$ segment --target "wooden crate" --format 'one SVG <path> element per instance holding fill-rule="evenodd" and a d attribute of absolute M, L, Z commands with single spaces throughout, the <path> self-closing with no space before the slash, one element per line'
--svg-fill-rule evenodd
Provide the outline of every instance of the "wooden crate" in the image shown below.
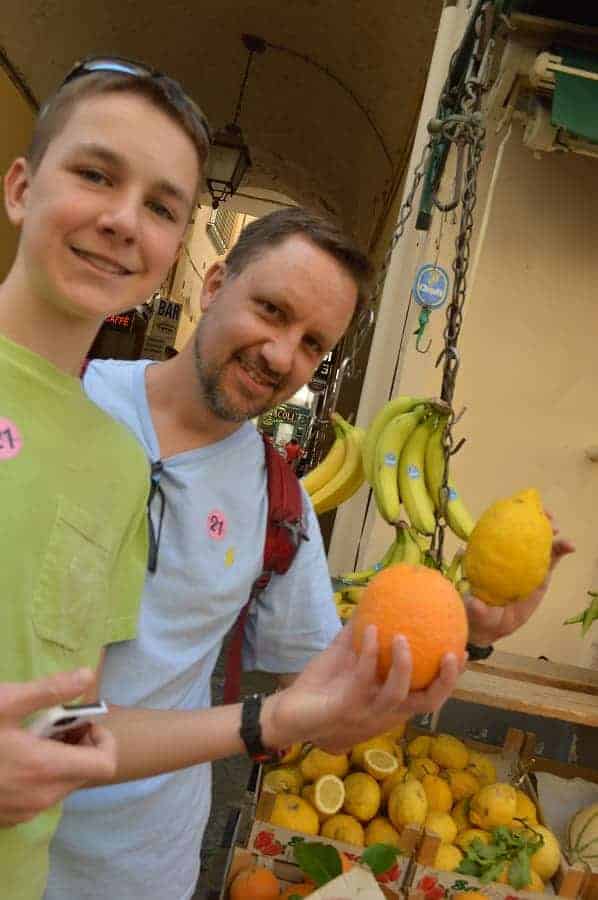
<path fill-rule="evenodd" d="M 404 891 L 408 900 L 446 900 L 461 891 L 479 891 L 493 900 L 521 898 L 555 897 L 556 890 L 552 890 L 544 895 L 516 890 L 511 886 L 498 883 L 482 884 L 479 879 L 454 872 L 445 872 L 435 869 L 434 864 L 440 841 L 439 836 L 425 829 L 422 834 Z M 535 741 L 535 735 L 511 728 L 507 733 L 503 746 L 499 747 L 461 738 L 467 746 L 493 757 L 499 781 L 508 781 L 527 790 L 527 786 L 522 783 L 524 772 L 521 761 Z M 560 894 L 564 897 L 573 898 L 580 896 L 572 881 L 565 884 L 573 892 Z M 408 729 L 408 737 L 415 733 L 418 729 Z M 563 857 L 561 868 L 567 865 Z"/>
<path fill-rule="evenodd" d="M 522 762 L 528 775 L 525 779 L 525 787 L 532 796 L 538 807 L 542 823 L 553 830 L 563 845 L 564 841 L 563 815 L 568 819 L 577 810 L 573 809 L 567 810 L 564 803 L 559 811 L 558 819 L 552 818 L 549 810 L 551 805 L 541 792 L 537 793 L 529 775 L 545 773 L 566 780 L 578 779 L 590 786 L 596 784 L 596 790 L 588 802 L 598 802 L 598 769 L 591 769 L 542 757 L 534 757 L 533 752 L 534 740 L 528 740 Z M 580 863 L 571 864 L 567 859 L 565 846 L 563 862 L 557 877 L 557 888 L 560 896 L 571 897 L 579 896 L 586 900 L 598 900 L 598 869 L 589 870 Z"/>
<path fill-rule="evenodd" d="M 280 882 L 283 888 L 300 883 L 305 879 L 299 867 L 284 860 L 263 856 L 246 848 L 234 847 L 231 854 L 219 900 L 228 900 L 230 884 L 239 872 L 255 864 L 271 869 Z M 377 883 L 373 876 L 360 866 L 356 866 L 342 877 L 334 879 L 312 895 L 316 898 L 338 897 L 338 890 L 343 890 L 343 897 L 363 896 L 365 900 L 374 900 L 378 897 L 388 900 L 402 900 L 402 892 Z"/>

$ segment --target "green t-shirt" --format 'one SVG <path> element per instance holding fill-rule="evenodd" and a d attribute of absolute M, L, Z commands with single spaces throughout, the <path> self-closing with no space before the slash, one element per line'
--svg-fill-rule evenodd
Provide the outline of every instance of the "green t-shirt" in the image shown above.
<path fill-rule="evenodd" d="M 143 450 L 131 434 L 87 399 L 78 379 L 66 375 L 44 359 L 0 336 L 0 570 L 2 574 L 0 613 L 0 682 L 20 682 L 85 665 L 96 668 L 104 644 L 133 638 L 147 561 L 146 500 L 149 484 L 148 464 Z M 13 900 L 36 900 L 43 895 L 47 871 L 47 849 L 60 815 L 59 805 L 23 825 L 0 829 L 0 880 L 2 895 Z"/>

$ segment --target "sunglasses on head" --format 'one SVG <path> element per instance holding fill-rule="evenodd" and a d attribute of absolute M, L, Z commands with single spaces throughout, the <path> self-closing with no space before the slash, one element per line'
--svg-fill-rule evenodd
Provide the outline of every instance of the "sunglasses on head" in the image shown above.
<path fill-rule="evenodd" d="M 193 117 L 204 133 L 208 145 L 211 140 L 211 133 L 209 124 L 205 116 L 199 107 L 182 89 L 175 80 L 153 68 L 135 61 L 119 57 L 88 57 L 76 63 L 63 80 L 61 87 L 81 77 L 99 72 L 104 72 L 124 75 L 136 78 L 148 78 L 162 83 L 166 87 L 165 96 L 172 105 L 176 108 L 184 107 Z"/>

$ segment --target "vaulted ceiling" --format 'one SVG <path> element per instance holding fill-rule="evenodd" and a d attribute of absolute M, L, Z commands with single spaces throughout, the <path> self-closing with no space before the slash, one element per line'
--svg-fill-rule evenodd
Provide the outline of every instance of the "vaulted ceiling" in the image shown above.
<path fill-rule="evenodd" d="M 15 0 L 4 5 L 0 23 L 0 43 L 9 61 L 36 99 L 42 102 L 75 60 L 89 54 L 116 54 L 142 59 L 179 79 L 204 109 L 213 125 L 219 128 L 233 117 L 247 58 L 240 34 L 249 33 L 263 37 L 272 46 L 254 58 L 239 121 L 254 160 L 246 185 L 270 189 L 334 215 L 367 247 L 386 215 L 407 161 L 443 0 L 194 0 L 85 0 Z"/>

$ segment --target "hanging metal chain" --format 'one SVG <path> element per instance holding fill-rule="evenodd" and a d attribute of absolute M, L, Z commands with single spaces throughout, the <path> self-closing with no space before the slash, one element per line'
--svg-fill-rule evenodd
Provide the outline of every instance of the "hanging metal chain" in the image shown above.
<path fill-rule="evenodd" d="M 408 221 L 412 213 L 414 201 L 420 184 L 425 175 L 433 142 L 431 138 L 423 148 L 419 161 L 415 168 L 411 187 L 400 209 L 396 227 L 379 271 L 374 290 L 368 302 L 360 311 L 350 331 L 346 336 L 343 343 L 342 361 L 340 365 L 336 380 L 334 394 L 327 412 L 333 411 L 344 377 L 353 378 L 358 375 L 357 361 L 359 353 L 364 344 L 375 321 L 376 308 L 384 286 L 394 251 L 405 230 Z"/>
<path fill-rule="evenodd" d="M 443 434 L 444 476 L 440 494 L 440 509 L 432 542 L 431 552 L 438 566 L 442 566 L 447 504 L 450 496 L 449 477 L 450 458 L 454 451 L 454 442 L 452 431 L 455 421 L 453 402 L 456 378 L 460 363 L 458 343 L 463 320 L 463 310 L 467 293 L 467 275 L 470 263 L 471 243 L 474 222 L 473 213 L 477 200 L 477 183 L 485 136 L 484 120 L 480 111 L 481 97 L 486 85 L 488 66 L 488 51 L 491 42 L 487 38 L 487 18 L 483 9 L 478 15 L 475 25 L 477 38 L 465 81 L 462 97 L 458 110 L 441 120 L 432 120 L 430 130 L 457 147 L 458 153 L 466 158 L 464 184 L 461 197 L 461 213 L 459 227 L 455 242 L 455 256 L 452 266 L 454 275 L 451 299 L 446 314 L 446 322 L 443 334 L 444 346 L 436 365 L 444 361 L 441 394 L 441 399 L 447 404 L 449 411 Z"/>

